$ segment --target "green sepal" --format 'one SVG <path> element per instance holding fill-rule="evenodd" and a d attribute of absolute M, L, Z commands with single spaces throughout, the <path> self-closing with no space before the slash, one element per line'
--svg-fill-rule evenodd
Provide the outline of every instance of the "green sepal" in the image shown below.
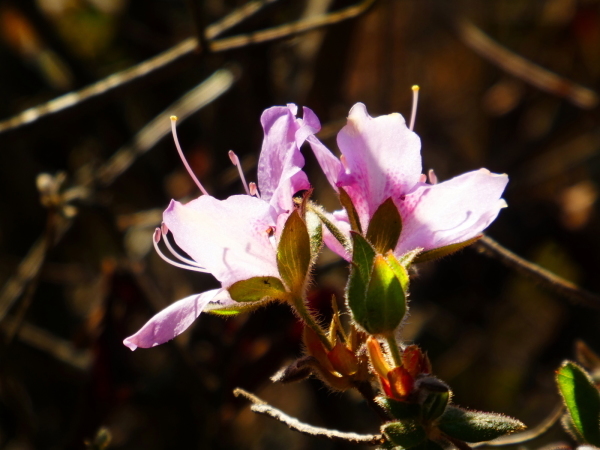
<path fill-rule="evenodd" d="M 406 295 L 409 285 L 409 281 L 410 281 L 408 272 L 405 266 L 401 264 L 399 260 L 395 256 L 391 250 L 385 256 L 385 258 L 397 277 L 400 281 L 402 287 Z"/>
<path fill-rule="evenodd" d="M 403 266 L 408 269 L 408 268 L 423 251 L 423 249 L 421 248 L 416 248 L 402 255 L 401 255 L 397 258 L 399 263 Z"/>
<path fill-rule="evenodd" d="M 382 255 L 376 255 L 373 263 L 373 267 L 370 278 L 365 297 L 366 309 L 367 311 L 366 322 L 363 326 L 368 333 L 374 335 L 387 335 L 391 333 L 396 329 L 403 319 L 407 311 L 405 293 L 401 281 Z"/>
<path fill-rule="evenodd" d="M 340 243 L 349 254 L 353 250 L 349 241 L 343 233 L 328 219 L 326 214 L 320 206 L 310 202 L 309 205 L 309 211 L 315 214 L 339 243 Z"/>
<path fill-rule="evenodd" d="M 452 406 L 448 406 L 444 414 L 439 418 L 438 425 L 439 429 L 449 436 L 467 442 L 480 442 L 489 441 L 508 434 L 525 429 L 525 425 L 521 422 L 513 418 L 506 416 L 500 414 L 466 410 Z"/>
<path fill-rule="evenodd" d="M 422 415 L 423 419 L 427 421 L 431 421 L 436 419 L 442 415 L 445 411 L 449 402 L 451 395 L 450 390 L 445 392 L 429 392 L 426 397 L 422 405 Z"/>
<path fill-rule="evenodd" d="M 352 262 L 347 286 L 346 295 L 349 309 L 351 310 L 354 320 L 361 326 L 367 322 L 367 306 L 365 297 L 373 265 L 373 261 L 376 255 L 375 251 L 362 235 L 356 232 L 350 232 L 353 243 Z"/>
<path fill-rule="evenodd" d="M 444 257 L 456 252 L 474 243 L 480 239 L 484 235 L 479 235 L 475 237 L 463 242 L 452 244 L 434 249 L 426 251 L 421 253 L 415 258 L 414 263 L 420 263 L 425 262 Z"/>
<path fill-rule="evenodd" d="M 398 446 L 408 449 L 422 443 L 426 440 L 427 436 L 426 432 L 423 426 L 413 419 L 407 419 L 399 421 L 386 423 L 381 427 L 381 431 L 388 441 Z"/>
<path fill-rule="evenodd" d="M 402 220 L 398 209 L 391 198 L 387 198 L 377 209 L 370 220 L 366 234 L 367 240 L 371 243 L 378 253 L 384 254 L 390 250 L 394 250 L 398 242 L 402 228 Z"/>
<path fill-rule="evenodd" d="M 400 401 L 384 396 L 379 396 L 374 399 L 381 407 L 393 417 L 400 420 L 407 419 L 414 419 L 419 417 L 421 409 L 419 404 Z"/>
<path fill-rule="evenodd" d="M 585 442 L 598 447 L 600 446 L 600 394 L 589 375 L 578 365 L 570 361 L 565 361 L 558 370 L 557 375 L 557 383 L 574 427 Z"/>
<path fill-rule="evenodd" d="M 309 235 L 310 240 L 311 260 L 313 262 L 315 262 L 323 246 L 323 234 L 322 223 L 317 214 L 310 210 L 307 210 L 305 216 L 307 228 Z"/>
<path fill-rule="evenodd" d="M 290 215 L 287 220 L 281 235 L 277 252 L 277 264 L 280 275 L 290 292 L 298 294 L 303 294 L 305 284 L 310 266 L 311 258 L 311 242 L 306 224 L 300 215 L 298 210 L 294 210 Z"/>
<path fill-rule="evenodd" d="M 264 276 L 266 277 L 255 277 L 245 280 L 238 281 L 229 287 L 228 291 L 232 299 L 238 302 L 258 302 L 262 300 L 269 299 L 286 300 L 288 295 L 282 282 L 277 277 Z"/>
<path fill-rule="evenodd" d="M 224 306 L 220 308 L 206 309 L 203 311 L 212 314 L 222 316 L 234 316 L 242 313 L 251 312 L 265 305 L 270 301 L 265 300 L 263 301 L 255 302 L 239 303 L 235 305 Z"/>
<path fill-rule="evenodd" d="M 351 228 L 351 230 L 356 232 L 362 234 L 362 227 L 359 218 L 358 214 L 352 201 L 350 197 L 347 193 L 342 187 L 338 187 L 339 196 L 340 202 L 344 209 L 346 210 Z"/>

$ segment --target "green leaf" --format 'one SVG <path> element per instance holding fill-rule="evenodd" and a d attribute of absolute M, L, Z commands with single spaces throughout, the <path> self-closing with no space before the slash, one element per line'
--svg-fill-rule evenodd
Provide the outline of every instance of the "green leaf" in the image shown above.
<path fill-rule="evenodd" d="M 417 445 L 425 441 L 427 437 L 425 429 L 415 420 L 407 419 L 401 421 L 386 423 L 381 428 L 381 432 L 383 433 L 387 440 L 394 444 L 407 449 Z"/>
<path fill-rule="evenodd" d="M 408 268 L 414 261 L 419 255 L 419 254 L 423 252 L 423 248 L 416 248 L 402 255 L 397 258 L 399 263 L 403 266 L 408 269 Z"/>
<path fill-rule="evenodd" d="M 379 206 L 371 218 L 366 235 L 367 240 L 372 244 L 378 253 L 384 254 L 390 250 L 394 250 L 398 242 L 402 228 L 402 220 L 398 209 L 391 198 L 389 198 Z"/>
<path fill-rule="evenodd" d="M 348 306 L 352 313 L 354 320 L 361 325 L 366 322 L 367 318 L 366 292 L 376 253 L 370 244 L 358 232 L 351 232 L 351 236 L 353 241 L 353 258 L 350 270 L 347 287 L 346 294 Z"/>
<path fill-rule="evenodd" d="M 600 394 L 587 373 L 578 365 L 569 361 L 567 361 L 562 364 L 557 373 L 557 383 L 561 394 L 564 400 L 573 424 L 575 428 L 586 442 L 597 447 L 600 446 Z"/>
<path fill-rule="evenodd" d="M 290 291 L 298 295 L 303 295 L 305 284 L 310 267 L 311 257 L 311 246 L 310 239 L 306 224 L 300 216 L 298 210 L 294 210 L 290 215 L 287 220 L 281 235 L 277 253 L 277 264 L 281 277 Z"/>
<path fill-rule="evenodd" d="M 343 207 L 347 212 L 352 231 L 362 234 L 362 229 L 358 214 L 351 199 L 347 193 L 342 187 L 338 187 L 340 202 Z"/>
<path fill-rule="evenodd" d="M 406 313 L 406 302 L 405 293 L 400 280 L 394 271 L 382 255 L 376 255 L 373 263 L 373 267 L 365 297 L 366 311 L 366 322 L 362 325 L 368 333 L 375 335 L 388 335 L 396 329 L 403 319 Z"/>
<path fill-rule="evenodd" d="M 238 302 L 258 302 L 265 299 L 272 299 L 285 300 L 288 295 L 281 281 L 275 277 L 266 276 L 264 277 L 255 277 L 245 280 L 238 281 L 228 288 L 229 293 L 232 299 Z"/>
<path fill-rule="evenodd" d="M 444 257 L 456 252 L 474 243 L 482 237 L 482 234 L 473 238 L 463 242 L 452 244 L 434 249 L 426 251 L 420 254 L 415 258 L 414 263 L 420 263 L 425 262 Z"/>
<path fill-rule="evenodd" d="M 400 401 L 387 397 L 379 396 L 374 400 L 392 416 L 397 419 L 415 419 L 419 417 L 421 409 L 419 404 Z"/>
<path fill-rule="evenodd" d="M 449 406 L 439 420 L 438 425 L 439 429 L 451 437 L 468 442 L 482 442 L 492 440 L 504 435 L 525 429 L 525 425 L 518 420 L 499 414 L 465 410 L 457 407 Z"/>

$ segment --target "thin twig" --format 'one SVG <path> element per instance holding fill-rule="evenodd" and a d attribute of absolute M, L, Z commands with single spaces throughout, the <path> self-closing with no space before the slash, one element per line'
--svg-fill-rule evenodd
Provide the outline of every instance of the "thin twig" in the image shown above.
<path fill-rule="evenodd" d="M 197 42 L 196 53 L 201 53 L 207 46 L 207 41 L 206 34 L 204 31 L 207 27 L 205 23 L 205 18 L 203 14 L 202 7 L 198 1 L 199 0 L 186 0 L 187 6 L 191 16 L 192 16 L 195 35 Z"/>
<path fill-rule="evenodd" d="M 561 401 L 554 408 L 550 414 L 540 423 L 536 426 L 525 431 L 498 438 L 491 441 L 483 442 L 472 445 L 473 448 L 484 446 L 499 446 L 520 444 L 534 439 L 540 436 L 550 429 L 560 418 L 564 410 L 564 406 Z"/>
<path fill-rule="evenodd" d="M 213 52 L 219 52 L 231 50 L 253 44 L 257 44 L 279 39 L 290 37 L 295 35 L 338 23 L 360 15 L 366 11 L 374 4 L 376 0 L 364 0 L 360 3 L 329 14 L 311 17 L 280 26 L 243 35 L 234 36 L 210 42 L 210 50 Z"/>
<path fill-rule="evenodd" d="M 193 54 L 197 48 L 199 42 L 193 37 L 187 39 L 168 50 L 133 67 L 113 74 L 108 77 L 78 91 L 72 92 L 27 110 L 10 118 L 0 122 L 0 133 L 15 129 L 38 120 L 43 117 L 65 111 L 99 96 L 108 94 L 148 75 L 161 71 L 167 70 L 176 63 Z M 211 25 L 206 31 L 210 52 L 219 52 L 231 50 L 252 44 L 256 44 L 284 38 L 334 24 L 358 16 L 367 10 L 377 0 L 365 0 L 358 4 L 326 15 L 309 18 L 277 27 L 248 34 L 231 37 L 213 41 L 209 37 L 225 31 L 226 27 L 222 26 L 223 21 L 216 24 L 214 30 Z M 254 13 L 258 7 L 271 3 L 270 1 L 258 2 L 255 7 L 247 10 L 249 14 Z M 236 18 L 230 21 L 228 26 L 232 26 L 240 21 Z"/>
<path fill-rule="evenodd" d="M 250 393 L 240 388 L 234 390 L 234 396 L 241 396 L 247 399 L 252 403 L 251 411 L 268 416 L 281 422 L 291 429 L 310 436 L 351 443 L 373 445 L 380 445 L 386 441 L 382 435 L 365 435 L 349 432 L 344 432 L 311 426 L 303 423 L 298 420 L 287 415 L 281 411 L 269 405 L 261 399 Z"/>
<path fill-rule="evenodd" d="M 595 309 L 600 309 L 600 296 L 583 289 L 571 282 L 513 253 L 488 236 L 484 235 L 474 246 L 477 250 L 486 255 L 497 259 L 507 266 L 537 282 L 548 289 L 562 296 L 575 303 Z"/>
<path fill-rule="evenodd" d="M 496 42 L 471 22 L 463 18 L 455 21 L 455 26 L 459 38 L 470 48 L 478 54 L 503 70 L 542 90 L 563 98 L 584 109 L 590 109 L 596 107 L 598 103 L 598 95 L 594 92 L 552 72 L 518 55 Z"/>
<path fill-rule="evenodd" d="M 206 39 L 212 40 L 219 35 L 232 28 L 261 10 L 268 5 L 274 3 L 279 0 L 254 0 L 256 1 L 251 1 L 241 6 L 223 18 L 208 27 L 205 34 Z"/>

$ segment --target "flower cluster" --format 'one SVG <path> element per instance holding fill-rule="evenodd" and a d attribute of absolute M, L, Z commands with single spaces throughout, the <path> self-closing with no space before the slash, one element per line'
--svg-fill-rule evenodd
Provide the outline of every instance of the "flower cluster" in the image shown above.
<path fill-rule="evenodd" d="M 415 255 L 423 257 L 445 255 L 473 241 L 494 220 L 505 203 L 501 196 L 508 180 L 507 175 L 497 175 L 483 168 L 438 184 L 434 174 L 430 171 L 429 182 L 422 172 L 419 137 L 407 127 L 403 117 L 398 113 L 372 118 L 364 105 L 358 102 L 350 111 L 347 124 L 338 134 L 337 141 L 341 154 L 338 158 L 314 136 L 320 129 L 320 121 L 310 109 L 304 108 L 302 118 L 297 118 L 297 106 L 267 108 L 261 117 L 264 139 L 258 165 L 257 184 L 246 185 L 241 173 L 247 195 L 234 195 L 222 201 L 206 194 L 184 205 L 173 200 L 164 213 L 162 227 L 155 232 L 155 246 L 162 256 L 158 245 L 161 239 L 177 259 L 173 264 L 189 269 L 212 274 L 221 284 L 221 288 L 190 296 L 176 302 L 153 317 L 136 333 L 123 341 L 131 349 L 152 347 L 168 341 L 183 332 L 204 311 L 236 313 L 268 300 L 290 301 L 293 307 L 302 310 L 305 292 L 293 292 L 305 289 L 306 282 L 294 286 L 283 273 L 285 267 L 293 267 L 301 259 L 289 243 L 281 243 L 283 230 L 293 228 L 289 222 L 294 211 L 302 210 L 301 229 L 309 220 L 306 211 L 313 211 L 325 225 L 321 239 L 328 247 L 349 261 L 359 264 L 353 248 L 360 237 L 377 255 L 365 273 L 367 282 L 376 276 L 383 277 L 398 264 L 407 266 Z M 303 169 L 304 159 L 299 149 L 305 142 L 309 143 L 329 182 L 338 193 L 344 209 L 331 213 L 325 213 L 306 199 L 299 204 L 296 194 L 311 188 Z M 320 248 L 321 226 L 310 231 L 311 262 Z M 178 254 L 168 239 L 173 240 L 191 259 Z M 306 281 L 311 268 L 304 267 L 299 279 Z M 405 292 L 408 286 L 401 273 L 398 286 Z M 381 249 L 373 236 L 384 237 Z M 234 163 L 239 166 L 236 155 L 230 155 Z M 350 298 L 350 310 L 357 315 L 354 309 Z M 375 295 L 381 296 L 375 285 Z"/>

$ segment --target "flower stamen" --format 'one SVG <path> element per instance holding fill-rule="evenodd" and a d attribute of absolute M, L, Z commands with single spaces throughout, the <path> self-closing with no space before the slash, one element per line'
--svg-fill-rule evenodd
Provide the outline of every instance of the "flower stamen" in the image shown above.
<path fill-rule="evenodd" d="M 177 150 L 181 159 L 189 174 L 196 184 L 200 190 L 204 195 L 208 195 L 208 193 L 193 172 L 184 155 L 178 140 L 176 129 L 176 123 L 178 119 L 175 115 L 170 116 L 172 133 Z"/>
<path fill-rule="evenodd" d="M 434 185 L 437 184 L 438 180 L 436 174 L 435 174 L 433 169 L 429 169 L 428 173 L 430 184 Z"/>
<path fill-rule="evenodd" d="M 411 116 L 409 126 L 409 130 L 413 131 L 415 123 L 417 110 L 418 100 L 420 87 L 418 85 L 414 85 L 412 86 L 413 98 Z"/>
<path fill-rule="evenodd" d="M 161 239 L 162 233 L 161 228 L 157 227 L 154 233 L 153 238 L 153 243 L 155 250 L 160 257 L 165 261 L 174 266 L 184 269 L 204 273 L 210 273 L 207 270 L 196 265 L 187 265 L 179 263 L 170 259 L 162 253 L 158 245 Z"/>
<path fill-rule="evenodd" d="M 239 158 L 231 149 L 228 153 L 230 159 L 234 166 L 236 166 L 245 190 L 248 195 L 251 195 L 249 189 L 248 185 L 245 178 L 240 162 Z"/>

